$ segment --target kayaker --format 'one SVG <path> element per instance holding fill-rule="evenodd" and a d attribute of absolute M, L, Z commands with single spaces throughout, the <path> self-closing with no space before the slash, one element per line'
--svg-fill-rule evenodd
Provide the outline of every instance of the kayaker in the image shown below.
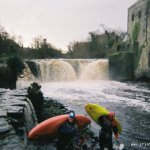
<path fill-rule="evenodd" d="M 71 150 L 78 149 L 79 147 L 79 130 L 77 125 L 76 124 L 75 113 L 74 111 L 70 111 L 70 113 L 68 115 L 68 120 L 58 129 L 59 137 L 57 145 L 57 150 Z"/>
<path fill-rule="evenodd" d="M 108 148 L 108 150 L 113 150 L 112 137 L 112 133 L 114 133 L 115 139 L 118 139 L 118 130 L 116 125 L 114 121 L 115 113 L 113 112 L 111 112 L 107 115 L 101 115 L 98 119 L 99 123 L 101 127 L 101 129 L 99 133 L 99 140 L 100 150 L 104 150 L 104 148 Z"/>

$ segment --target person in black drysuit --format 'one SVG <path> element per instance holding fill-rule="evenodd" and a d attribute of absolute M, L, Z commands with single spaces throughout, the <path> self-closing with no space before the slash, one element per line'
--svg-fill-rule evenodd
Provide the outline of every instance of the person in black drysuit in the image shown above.
<path fill-rule="evenodd" d="M 109 115 L 104 115 L 100 116 L 98 120 L 101 127 L 101 129 L 99 133 L 99 140 L 100 150 L 104 150 L 104 148 L 108 148 L 109 150 L 113 150 L 112 138 L 112 134 L 114 131 L 115 138 L 118 139 L 118 130 L 114 122 L 115 113 L 114 112 L 110 112 Z"/>
<path fill-rule="evenodd" d="M 73 111 L 72 110 L 69 114 L 67 122 L 66 122 L 58 129 L 59 137 L 57 145 L 57 150 L 71 150 L 78 149 L 79 147 L 79 132 L 78 128 L 76 124 L 75 116 L 75 112 Z"/>

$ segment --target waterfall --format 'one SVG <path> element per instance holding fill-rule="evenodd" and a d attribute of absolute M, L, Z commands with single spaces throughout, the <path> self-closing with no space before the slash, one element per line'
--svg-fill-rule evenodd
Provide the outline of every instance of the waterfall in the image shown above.
<path fill-rule="evenodd" d="M 29 66 L 24 71 L 23 77 L 24 76 L 23 80 L 34 81 L 32 80 L 37 80 L 42 82 L 61 81 L 66 81 L 85 80 L 107 80 L 108 78 L 108 60 L 104 59 L 44 59 L 46 60 L 43 59 L 39 60 L 28 60 L 28 63 L 25 64 Z M 37 74 L 37 76 L 34 75 Z M 34 66 L 33 64 L 34 62 Z"/>
<path fill-rule="evenodd" d="M 106 60 L 96 60 L 98 61 L 94 61 L 90 63 L 84 68 L 80 77 L 81 80 L 107 80 L 108 78 L 108 61 Z"/>
<path fill-rule="evenodd" d="M 72 80 L 71 81 L 76 79 L 76 74 L 72 66 L 68 63 L 62 60 L 54 60 L 50 61 L 42 61 L 42 63 L 39 63 L 40 67 L 41 79 L 41 81 L 47 81 L 45 82 L 52 81 L 68 81 Z"/>

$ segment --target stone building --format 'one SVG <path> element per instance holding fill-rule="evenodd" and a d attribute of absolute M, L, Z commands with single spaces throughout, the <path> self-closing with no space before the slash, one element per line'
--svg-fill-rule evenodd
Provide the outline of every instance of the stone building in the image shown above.
<path fill-rule="evenodd" d="M 145 77 L 150 78 L 150 0 L 137 0 L 132 6 L 128 8 L 128 34 L 129 36 L 132 40 L 132 45 L 133 43 L 133 37 L 135 26 L 138 26 L 138 34 L 136 42 L 138 46 L 137 48 L 138 49 L 137 51 L 133 44 L 133 46 L 134 60 L 138 61 L 137 65 L 134 69 L 134 74 L 136 78 Z M 139 56 L 139 60 L 138 58 Z"/>

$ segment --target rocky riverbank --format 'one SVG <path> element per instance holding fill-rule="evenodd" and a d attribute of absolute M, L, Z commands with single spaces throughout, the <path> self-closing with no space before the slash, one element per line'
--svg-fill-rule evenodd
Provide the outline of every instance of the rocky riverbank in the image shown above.
<path fill-rule="evenodd" d="M 46 149 L 56 150 L 56 141 L 51 139 L 50 138 L 45 136 L 40 138 L 37 140 L 32 141 L 27 139 L 27 134 L 37 123 L 37 119 L 33 106 L 30 101 L 27 97 L 27 89 L 14 90 L 0 89 L 0 146 L 1 150 L 25 150 L 23 149 L 32 150 L 48 150 Z M 52 100 L 48 98 L 44 98 L 44 105 L 41 118 L 44 120 L 54 116 L 62 114 L 67 113 L 68 110 L 61 104 L 54 100 Z M 85 136 L 87 136 L 92 133 L 88 130 L 87 130 L 82 133 L 87 135 Z M 89 141 L 88 144 L 90 144 Z"/>
<path fill-rule="evenodd" d="M 37 124 L 37 117 L 36 117 L 34 109 L 30 101 L 26 96 L 27 96 L 27 91 L 26 89 L 18 90 L 12 90 L 0 89 L 0 144 L 1 150 L 13 150 L 11 149 L 20 150 L 26 149 L 31 150 L 44 150 L 48 148 L 53 150 L 56 147 L 52 145 L 55 144 L 50 142 L 46 137 L 43 139 L 39 139 L 35 141 L 29 141 L 27 137 L 27 133 Z M 44 107 L 42 115 L 42 119 L 44 120 L 56 115 L 58 115 L 66 112 L 67 110 L 63 105 L 56 102 L 57 101 L 49 100 L 47 97 L 44 101 Z"/>
<path fill-rule="evenodd" d="M 26 90 L 13 90 L 0 89 L 0 144 L 1 150 L 8 150 L 12 149 L 19 150 L 24 149 L 28 144 L 27 133 L 31 128 L 37 124 L 36 116 L 32 105 L 30 101 L 26 98 L 26 94 L 27 94 Z"/>

